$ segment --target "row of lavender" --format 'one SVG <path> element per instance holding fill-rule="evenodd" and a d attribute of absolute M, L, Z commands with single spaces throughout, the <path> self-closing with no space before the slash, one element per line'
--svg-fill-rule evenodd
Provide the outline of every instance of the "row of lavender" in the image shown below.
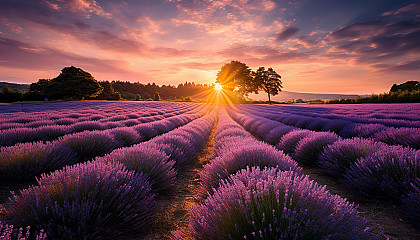
<path fill-rule="evenodd" d="M 82 162 L 90 160 L 97 156 L 102 156 L 117 148 L 129 146 L 137 143 L 142 142 L 181 126 L 204 115 L 208 110 L 209 106 L 201 105 L 199 109 L 194 109 L 194 113 L 186 113 L 161 120 L 129 127 L 122 127 L 100 131 L 99 130 L 87 131 L 65 135 L 53 141 L 41 142 L 21 143 L 14 146 L 0 148 L 0 179 L 4 181 L 28 179 L 32 179 L 42 173 L 62 168 L 64 166 Z"/>
<path fill-rule="evenodd" d="M 50 239 L 112 239 L 125 235 L 141 235 L 147 232 L 154 219 L 158 207 L 155 198 L 157 194 L 164 194 L 171 190 L 175 184 L 177 172 L 191 162 L 207 139 L 215 120 L 215 111 L 193 121 L 186 125 L 142 143 L 129 147 L 117 149 L 102 157 L 97 157 L 95 160 L 66 167 L 50 174 L 44 174 L 37 180 L 38 184 L 13 195 L 8 202 L 4 204 L 5 214 L 3 219 L 10 223 L 20 226 L 30 225 L 38 231 L 43 228 Z"/>
<path fill-rule="evenodd" d="M 329 119 L 344 120 L 357 123 L 380 124 L 393 127 L 420 127 L 420 103 L 410 103 L 408 104 L 352 104 L 344 105 L 340 104 L 316 105 L 277 105 L 273 106 L 253 105 L 251 108 L 267 111 L 272 111 L 277 113 L 290 114 L 296 114 L 306 116 Z"/>
<path fill-rule="evenodd" d="M 48 104 L 44 105 L 46 109 L 32 112 L 18 112 L 0 113 L 0 118 L 2 121 L 0 124 L 0 129 L 4 129 L 20 127 L 37 127 L 41 125 L 48 125 L 52 124 L 65 125 L 73 124 L 82 121 L 97 120 L 101 122 L 110 122 L 118 120 L 124 120 L 135 119 L 140 117 L 155 116 L 166 114 L 176 111 L 189 108 L 194 105 L 190 103 L 170 103 L 172 106 L 171 110 L 167 108 L 168 103 L 158 102 L 123 102 L 119 103 L 111 102 L 99 102 L 88 102 L 90 107 L 85 106 L 85 102 L 62 102 L 63 109 L 57 110 L 48 110 Z M 70 109 L 65 108 L 66 105 L 74 105 L 74 108 Z"/>
<path fill-rule="evenodd" d="M 208 164 L 204 166 L 204 170 L 200 174 L 202 182 L 203 204 L 190 208 L 190 228 L 195 239 L 368 239 L 366 222 L 358 217 L 355 207 L 344 199 L 336 195 L 332 195 L 323 187 L 312 181 L 302 174 L 301 169 L 294 160 L 272 146 L 257 140 L 249 134 L 246 130 L 231 119 L 223 108 L 219 115 L 219 120 L 214 143 L 214 152 L 216 157 Z"/>
<path fill-rule="evenodd" d="M 389 145 L 369 139 L 355 138 L 343 139 L 331 132 L 318 132 L 290 127 L 281 123 L 247 113 L 242 114 L 232 110 L 228 111 L 232 117 L 249 131 L 274 145 L 279 149 L 291 155 L 299 164 L 317 166 L 325 173 L 335 177 L 364 200 L 370 200 L 377 199 L 383 201 L 402 202 L 405 213 L 414 223 L 420 222 L 420 151 L 406 147 Z"/>
<path fill-rule="evenodd" d="M 304 129 L 307 129 L 317 131 L 331 131 L 336 133 L 342 137 L 348 138 L 355 137 L 371 138 L 377 141 L 384 142 L 391 145 L 400 145 L 417 149 L 420 149 L 420 121 L 414 121 L 390 119 L 381 119 L 389 122 L 386 126 L 371 118 L 366 118 L 364 122 L 355 122 L 353 118 L 324 118 L 321 113 L 318 117 L 316 114 L 307 115 L 310 113 L 303 113 L 314 108 L 315 107 L 300 107 L 298 110 L 302 112 L 284 112 L 281 108 L 289 108 L 284 106 L 274 106 L 273 108 L 265 106 L 249 105 L 245 107 L 237 107 L 244 111 L 289 125 Z M 405 121 L 410 126 L 416 126 L 414 127 L 397 127 L 402 125 L 397 122 L 400 121 Z M 419 108 L 420 108 L 420 105 L 415 105 Z M 306 111 L 301 110 L 306 108 Z"/>
<path fill-rule="evenodd" d="M 46 141 L 54 140 L 61 136 L 88 130 L 102 130 L 137 126 L 140 124 L 164 119 L 170 117 L 193 111 L 203 106 L 199 105 L 175 105 L 170 109 L 164 110 L 162 105 L 159 110 L 142 110 L 145 104 L 126 109 L 123 111 L 115 105 L 112 104 L 108 105 L 100 105 L 100 108 L 94 109 L 86 109 L 74 110 L 74 113 L 62 112 L 60 114 L 47 111 L 42 113 L 14 114 L 15 116 L 4 117 L 8 122 L 0 124 L 2 127 L 12 127 L 0 131 L 0 146 L 11 146 L 23 142 Z M 35 118 L 27 115 L 34 114 L 40 115 Z M 26 124 L 20 123 L 23 121 L 30 121 Z M 93 113 L 102 112 L 102 115 Z M 16 124 L 20 124 L 20 127 L 16 127 Z M 109 113 L 104 113 L 106 111 Z"/>

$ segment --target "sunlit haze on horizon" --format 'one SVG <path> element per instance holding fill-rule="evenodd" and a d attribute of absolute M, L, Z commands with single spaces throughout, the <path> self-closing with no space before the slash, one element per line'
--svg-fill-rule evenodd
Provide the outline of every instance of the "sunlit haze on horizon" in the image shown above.
<path fill-rule="evenodd" d="M 213 83 L 222 65 L 233 60 L 241 61 L 254 70 L 261 66 L 271 67 L 282 76 L 284 90 L 297 92 L 366 94 L 387 92 L 393 83 L 401 83 L 411 80 L 419 80 L 420 72 L 420 4 L 416 1 L 396 0 L 303 0 L 299 1 L 265 0 L 130 0 L 123 1 L 98 0 L 0 0 L 0 81 L 29 84 L 43 78 L 55 78 L 63 67 L 74 65 L 90 73 L 98 80 L 117 80 L 135 82 L 177 85 L 184 82 Z"/>

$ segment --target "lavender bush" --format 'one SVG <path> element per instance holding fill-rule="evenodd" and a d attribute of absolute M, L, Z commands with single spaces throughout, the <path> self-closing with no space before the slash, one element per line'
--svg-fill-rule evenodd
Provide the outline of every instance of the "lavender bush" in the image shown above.
<path fill-rule="evenodd" d="M 264 135 L 260 135 L 263 139 L 266 142 L 273 145 L 279 144 L 278 143 L 283 136 L 295 129 L 294 127 L 289 126 L 281 124 L 281 126 L 276 127 L 272 129 L 265 134 Z"/>
<path fill-rule="evenodd" d="M 97 156 L 102 156 L 110 152 L 117 147 L 117 143 L 114 140 L 113 136 L 109 133 L 101 131 L 87 131 L 64 136 L 53 142 L 54 143 L 58 142 L 68 147 L 77 154 L 78 161 L 81 162 L 89 160 Z"/>
<path fill-rule="evenodd" d="M 375 140 L 384 142 L 391 145 L 400 145 L 413 148 L 416 149 L 420 149 L 420 129 L 418 128 L 386 128 L 388 129 L 382 131 L 374 135 Z"/>
<path fill-rule="evenodd" d="M 276 147 L 281 150 L 288 154 L 293 153 L 296 147 L 296 146 L 300 140 L 314 133 L 313 131 L 307 130 L 293 130 L 282 137 Z"/>
<path fill-rule="evenodd" d="M 339 137 L 335 134 L 331 132 L 316 132 L 306 137 L 301 139 L 296 146 L 294 153 L 292 155 L 293 157 L 298 163 L 303 164 L 312 165 L 316 166 L 318 163 L 318 158 L 321 153 L 325 147 L 339 140 Z"/>
<path fill-rule="evenodd" d="M 177 174 L 173 167 L 176 161 L 169 161 L 169 156 L 164 152 L 149 144 L 139 144 L 129 148 L 117 149 L 110 153 L 102 157 L 97 158 L 98 161 L 106 161 L 110 162 L 115 161 L 119 162 L 125 165 L 129 170 L 133 170 L 140 173 L 143 173 L 148 176 L 148 180 L 151 186 L 151 189 L 155 192 L 164 193 L 171 189 L 175 185 L 176 175 Z"/>
<path fill-rule="evenodd" d="M 109 131 L 112 136 L 118 147 L 127 147 L 140 142 L 144 140 L 144 137 L 137 133 L 137 131 L 130 127 L 117 127 L 119 128 L 110 129 L 105 131 Z"/>
<path fill-rule="evenodd" d="M 232 174 L 236 173 L 236 172 L 249 166 L 258 166 L 262 168 L 267 166 L 272 167 L 276 167 L 281 170 L 286 171 L 293 170 L 291 171 L 301 172 L 301 169 L 294 160 L 293 160 L 287 155 L 271 146 L 258 141 L 255 145 L 240 145 L 239 147 L 228 152 L 225 152 L 212 160 L 211 163 L 204 166 L 204 170 L 199 173 L 202 183 L 201 192 L 205 194 L 213 189 L 212 188 L 217 187 L 220 180 L 228 178 Z M 243 143 L 241 142 L 237 142 L 238 145 Z"/>
<path fill-rule="evenodd" d="M 341 139 L 334 143 L 325 147 L 319 158 L 318 165 L 322 172 L 326 173 L 332 176 L 340 177 L 348 170 L 350 166 L 354 163 L 360 158 L 365 157 L 378 151 L 388 146 L 383 143 L 374 141 L 370 139 L 358 138 L 353 138 L 351 139 Z"/>
<path fill-rule="evenodd" d="M 355 124 L 353 130 L 353 136 L 356 136 L 364 138 L 370 138 L 374 136 L 375 134 L 380 132 L 386 129 L 387 127 L 381 124 Z"/>
<path fill-rule="evenodd" d="M 243 170 L 223 181 L 213 195 L 209 195 L 202 205 L 195 206 L 190 209 L 190 227 L 195 239 L 368 239 L 365 229 L 367 228 L 366 223 L 363 219 L 358 218 L 356 208 L 344 199 L 336 195 L 332 195 L 321 186 L 309 180 L 307 176 L 302 176 L 293 172 L 282 172 L 275 168 L 269 168 L 262 170 L 258 168 L 248 168 Z"/>
<path fill-rule="evenodd" d="M 13 195 L 8 202 L 4 204 L 6 221 L 18 226 L 31 226 L 37 229 L 44 229 L 49 238 L 54 239 L 114 239 L 119 236 L 127 234 L 140 234 L 146 232 L 154 218 L 156 210 L 155 202 L 146 176 L 127 170 L 121 163 L 100 161 L 98 162 L 88 162 L 67 167 L 48 175 L 44 175 L 38 180 L 39 186 L 32 186 Z"/>
<path fill-rule="evenodd" d="M 77 161 L 76 156 L 73 151 L 61 144 L 57 144 L 37 142 L 31 143 L 20 143 L 14 146 L 0 148 L 0 178 L 2 181 L 17 180 L 25 180 L 32 179 L 42 173 L 58 169 L 66 165 L 72 164 Z"/>
<path fill-rule="evenodd" d="M 402 198 L 402 206 L 404 214 L 408 217 L 417 229 L 420 229 L 420 224 L 419 226 L 420 220 L 420 178 L 417 178 L 415 182 L 413 183 L 412 184 L 413 189 L 406 195 Z"/>
<path fill-rule="evenodd" d="M 343 176 L 343 183 L 349 188 L 368 200 L 373 199 L 378 199 L 388 201 L 397 201 L 410 190 L 410 186 L 416 179 L 420 177 L 420 152 L 409 148 L 404 148 L 400 146 L 390 146 L 364 158 L 359 159 L 355 164 L 351 165 L 348 171 Z"/>

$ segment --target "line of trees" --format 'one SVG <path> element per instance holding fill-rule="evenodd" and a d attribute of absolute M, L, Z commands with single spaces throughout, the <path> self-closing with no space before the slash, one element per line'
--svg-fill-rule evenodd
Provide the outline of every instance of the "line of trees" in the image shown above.
<path fill-rule="evenodd" d="M 354 99 L 340 99 L 330 100 L 326 103 L 335 104 L 348 104 L 371 103 L 420 103 L 420 82 L 416 81 L 408 81 L 401 84 L 393 84 L 393 85 L 388 93 L 378 94 L 374 94 L 368 97 L 361 97 Z"/>
<path fill-rule="evenodd" d="M 11 89 L 5 82 L 3 85 L 3 91 L 0 91 L 0 102 L 33 101 L 42 101 L 46 99 L 51 100 L 59 100 L 63 99 L 68 100 L 96 99 L 101 100 L 118 100 L 122 99 L 131 100 L 158 100 L 162 99 L 191 101 L 191 97 L 213 89 L 213 86 L 205 84 L 196 84 L 193 82 L 188 82 L 182 83 L 177 86 L 165 85 L 159 86 L 154 83 L 143 84 L 138 82 L 134 83 L 119 81 L 98 81 L 89 73 L 77 67 L 72 66 L 63 68 L 58 77 L 51 79 L 39 79 L 39 81 L 31 84 L 27 91 Z"/>
<path fill-rule="evenodd" d="M 216 82 L 222 85 L 224 89 L 232 92 L 237 95 L 242 96 L 248 96 L 249 93 L 254 93 L 258 94 L 260 90 L 267 93 L 269 102 L 271 105 L 271 96 L 274 96 L 281 92 L 282 84 L 281 77 L 276 71 L 271 68 L 259 67 L 256 71 L 252 71 L 246 64 L 235 60 L 223 65 L 220 70 L 217 74 Z"/>

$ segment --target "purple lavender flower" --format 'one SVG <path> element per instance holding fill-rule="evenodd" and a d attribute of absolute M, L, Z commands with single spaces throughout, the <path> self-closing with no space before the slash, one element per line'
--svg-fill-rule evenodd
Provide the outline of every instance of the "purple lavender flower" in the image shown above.
<path fill-rule="evenodd" d="M 272 167 L 276 167 L 281 170 L 286 171 L 293 170 L 291 171 L 301 172 L 301 169 L 294 160 L 292 160 L 289 156 L 269 145 L 260 142 L 254 145 L 242 145 L 242 142 L 237 142 L 238 147 L 228 152 L 227 151 L 212 160 L 210 164 L 205 165 L 203 171 L 199 173 L 202 181 L 202 188 L 201 192 L 205 194 L 213 188 L 216 187 L 221 179 L 225 179 L 236 172 L 249 166 L 258 166 L 263 167 L 267 166 Z"/>
<path fill-rule="evenodd" d="M 384 142 L 391 145 L 400 145 L 413 148 L 416 149 L 420 149 L 420 129 L 418 128 L 388 128 L 384 130 L 375 134 L 374 138 L 375 140 Z"/>
<path fill-rule="evenodd" d="M 301 139 L 296 146 L 295 151 L 292 156 L 298 163 L 303 164 L 313 165 L 317 165 L 319 156 L 325 147 L 339 140 L 339 137 L 335 134 L 331 132 L 316 132 Z"/>
<path fill-rule="evenodd" d="M 15 194 L 4 204 L 6 221 L 19 226 L 31 226 L 38 230 L 43 228 L 50 239 L 113 239 L 124 234 L 145 233 L 153 221 L 156 211 L 156 205 L 146 176 L 127 170 L 121 163 L 101 161 L 97 162 L 88 162 L 67 167 L 63 169 L 41 177 L 38 181 L 39 186 L 32 186 Z"/>
<path fill-rule="evenodd" d="M 419 226 L 420 220 L 420 178 L 417 178 L 415 182 L 413 183 L 412 184 L 412 189 L 407 195 L 403 196 L 402 201 L 402 206 L 404 214 L 408 217 L 417 229 L 420 229 L 420 224 Z"/>
<path fill-rule="evenodd" d="M 144 140 L 144 137 L 137 133 L 137 132 L 134 128 L 130 127 L 120 127 L 116 128 L 103 131 L 105 132 L 109 131 L 109 132 L 113 137 L 115 142 L 118 147 L 127 147 L 140 142 Z"/>
<path fill-rule="evenodd" d="M 369 138 L 373 137 L 376 133 L 380 132 L 388 128 L 381 124 L 355 124 L 353 130 L 353 136 L 355 136 L 365 138 Z"/>
<path fill-rule="evenodd" d="M 164 152 L 149 144 L 139 144 L 128 148 L 117 149 L 110 153 L 102 157 L 97 158 L 98 161 L 116 161 L 122 163 L 130 170 L 143 173 L 149 177 L 148 180 L 151 185 L 152 190 L 155 192 L 164 193 L 171 189 L 175 185 L 176 172 L 173 167 L 176 161 L 169 161 L 169 156 Z"/>
<path fill-rule="evenodd" d="M 318 166 L 320 167 L 321 171 L 330 175 L 338 177 L 344 174 L 352 164 L 356 162 L 360 158 L 365 157 L 378 151 L 388 146 L 386 144 L 368 139 L 360 138 L 353 138 L 351 139 L 341 139 L 334 143 L 330 145 L 325 147 L 319 158 Z"/>
<path fill-rule="evenodd" d="M 63 144 L 68 147 L 78 155 L 79 162 L 87 161 L 97 156 L 102 156 L 110 152 L 117 147 L 116 143 L 114 140 L 113 136 L 109 133 L 101 131 L 86 131 L 61 137 L 54 142 L 58 142 Z"/>
<path fill-rule="evenodd" d="M 296 146 L 301 139 L 310 135 L 314 133 L 313 131 L 307 130 L 293 130 L 282 137 L 276 147 L 281 150 L 288 154 L 293 153 L 296 147 Z"/>
<path fill-rule="evenodd" d="M 194 206 L 190 209 L 190 229 L 196 239 L 368 239 L 366 232 L 366 221 L 358 217 L 355 206 L 337 195 L 332 195 L 323 187 L 303 176 L 291 171 L 283 172 L 275 168 L 268 168 L 261 170 L 256 167 L 242 170 L 221 183 L 219 188 L 215 191 L 213 195 L 209 195 L 202 205 Z"/>
<path fill-rule="evenodd" d="M 60 144 L 45 143 L 39 142 L 35 142 L 31 143 L 21 143 L 14 146 L 0 148 L 0 178 L 2 181 L 9 180 L 23 180 L 32 179 L 42 173 L 58 169 L 66 165 L 72 164 L 77 161 L 76 156 L 73 151 Z"/>
<path fill-rule="evenodd" d="M 3 240 L 27 240 L 32 239 L 41 240 L 45 240 L 47 239 L 47 235 L 45 234 L 43 229 L 40 230 L 40 232 L 31 233 L 30 228 L 28 225 L 25 229 L 21 227 L 20 229 L 14 227 L 13 225 L 9 225 L 0 221 L 0 239 Z"/>
<path fill-rule="evenodd" d="M 374 199 L 378 199 L 388 201 L 399 201 L 402 195 L 406 194 L 410 189 L 411 184 L 418 178 L 420 177 L 420 152 L 409 148 L 404 148 L 400 146 L 390 146 L 364 158 L 360 158 L 355 164 L 351 165 L 348 171 L 343 176 L 343 184 L 367 200 Z"/>
<path fill-rule="evenodd" d="M 297 129 L 296 128 L 279 123 L 280 126 L 274 128 L 269 131 L 265 134 L 264 135 L 260 135 L 263 139 L 265 141 L 270 144 L 274 145 L 278 144 L 281 138 L 285 135 L 293 130 Z"/>
<path fill-rule="evenodd" d="M 96 130 L 101 130 L 105 129 L 104 124 L 100 122 L 96 121 L 82 121 L 84 122 L 79 122 L 71 125 L 71 132 L 75 133 L 76 132 L 81 132 L 87 130 L 91 131 Z"/>

